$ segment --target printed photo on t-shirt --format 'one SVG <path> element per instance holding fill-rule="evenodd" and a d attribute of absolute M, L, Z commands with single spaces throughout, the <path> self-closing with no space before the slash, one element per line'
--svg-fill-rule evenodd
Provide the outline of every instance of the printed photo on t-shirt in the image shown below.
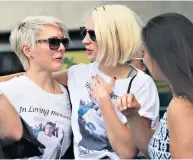
<path fill-rule="evenodd" d="M 63 137 L 64 139 L 64 133 L 63 129 L 60 128 L 57 124 L 50 121 L 49 121 L 45 123 L 40 123 L 31 128 L 33 129 L 33 132 L 34 134 L 41 143 L 44 144 L 46 148 L 43 150 L 41 150 L 43 154 L 42 157 L 43 158 L 59 158 L 60 156 L 61 151 L 62 147 Z"/>
<path fill-rule="evenodd" d="M 82 138 L 78 144 L 79 148 L 80 154 L 90 154 L 85 152 L 87 150 L 94 150 L 96 151 L 107 150 L 110 152 L 114 152 L 112 148 L 108 139 L 106 131 L 102 113 L 99 105 L 97 101 L 91 96 L 89 96 L 89 92 L 91 88 L 90 89 L 90 84 L 87 82 L 85 85 L 88 91 L 88 96 L 84 97 L 80 100 L 78 112 L 78 123 L 81 135 L 82 135 Z M 116 99 L 118 96 L 113 93 L 112 92 L 111 99 Z"/>

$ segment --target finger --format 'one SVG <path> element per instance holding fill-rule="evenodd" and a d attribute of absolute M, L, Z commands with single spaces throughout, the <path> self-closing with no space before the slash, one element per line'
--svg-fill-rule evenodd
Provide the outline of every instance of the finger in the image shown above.
<path fill-rule="evenodd" d="M 97 83 L 99 83 L 97 79 L 95 79 L 97 78 L 93 76 L 92 78 L 94 86 L 95 84 L 95 87 Z"/>
<path fill-rule="evenodd" d="M 131 108 L 133 100 L 133 95 L 131 94 L 127 94 L 126 99 L 127 107 Z"/>
<path fill-rule="evenodd" d="M 119 97 L 116 102 L 117 105 L 117 109 L 120 111 L 122 111 L 121 100 L 121 98 Z"/>
<path fill-rule="evenodd" d="M 104 85 L 105 82 L 103 78 L 100 77 L 102 76 L 96 75 L 96 79 L 99 83 L 103 83 Z"/>
<path fill-rule="evenodd" d="M 121 110 L 124 111 L 125 110 L 124 101 L 123 103 L 124 99 L 124 96 L 120 97 L 120 102 Z"/>
<path fill-rule="evenodd" d="M 132 103 L 133 103 L 136 109 L 140 109 L 141 105 L 140 104 L 137 100 L 135 96 L 133 94 L 133 99 Z"/>
<path fill-rule="evenodd" d="M 121 97 L 122 107 L 125 111 L 127 108 L 127 95 L 124 95 Z"/>
<path fill-rule="evenodd" d="M 131 108 L 136 108 L 136 109 L 140 108 L 140 105 L 133 94 L 129 94 L 127 97 L 127 106 Z"/>

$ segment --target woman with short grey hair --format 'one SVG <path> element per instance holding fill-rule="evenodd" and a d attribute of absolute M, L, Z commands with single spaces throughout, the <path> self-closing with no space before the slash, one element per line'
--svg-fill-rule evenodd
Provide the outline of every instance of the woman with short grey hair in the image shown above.
<path fill-rule="evenodd" d="M 39 139 L 41 143 L 45 145 L 46 148 L 42 151 L 42 156 L 37 158 L 43 158 L 47 159 L 56 158 L 61 158 L 69 147 L 71 142 L 71 108 L 67 89 L 52 78 L 52 73 L 61 70 L 63 62 L 64 53 L 68 47 L 69 41 L 69 37 L 65 26 L 62 21 L 54 17 L 46 16 L 34 16 L 26 18 L 15 26 L 11 32 L 10 41 L 13 51 L 18 55 L 26 71 L 24 75 L 14 78 L 9 81 L 2 83 L 0 89 L 3 94 L 0 97 L 0 107 L 13 106 L 24 120 L 30 125 L 34 132 L 34 135 L 38 136 L 40 132 L 43 138 Z M 49 135 L 47 135 L 44 128 L 48 121 L 53 124 Z M 2 106 L 2 100 L 4 100 L 4 106 Z"/>

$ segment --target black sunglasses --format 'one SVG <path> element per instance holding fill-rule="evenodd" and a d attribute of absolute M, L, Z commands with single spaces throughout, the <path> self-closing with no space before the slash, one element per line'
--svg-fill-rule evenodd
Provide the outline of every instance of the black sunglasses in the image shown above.
<path fill-rule="evenodd" d="M 86 36 L 87 34 L 88 33 L 91 40 L 95 42 L 96 41 L 96 37 L 95 32 L 94 30 L 87 30 L 86 27 L 80 27 L 80 34 L 83 40 Z"/>
<path fill-rule="evenodd" d="M 51 38 L 38 40 L 37 39 L 36 43 L 40 43 L 44 42 L 48 43 L 51 50 L 58 50 L 59 46 L 60 48 L 60 44 L 61 42 L 64 46 L 66 50 L 67 49 L 69 44 L 69 39 L 67 38 L 63 38 L 61 39 L 57 38 L 53 37 L 55 38 Z"/>

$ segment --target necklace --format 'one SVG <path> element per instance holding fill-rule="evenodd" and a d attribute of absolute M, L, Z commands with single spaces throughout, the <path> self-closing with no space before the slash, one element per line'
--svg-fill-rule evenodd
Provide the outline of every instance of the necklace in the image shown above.
<path fill-rule="evenodd" d="M 177 96 L 173 97 L 170 103 L 171 103 L 175 100 L 177 99 L 184 98 L 186 99 L 188 97 L 181 95 L 183 96 Z"/>

